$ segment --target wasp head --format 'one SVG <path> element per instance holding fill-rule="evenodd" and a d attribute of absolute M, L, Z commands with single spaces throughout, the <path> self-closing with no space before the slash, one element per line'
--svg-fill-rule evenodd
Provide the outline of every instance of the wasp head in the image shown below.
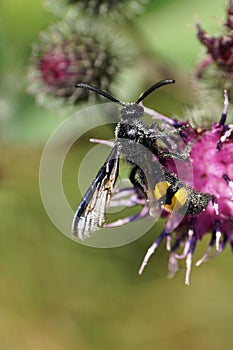
<path fill-rule="evenodd" d="M 136 103 L 126 103 L 128 104 L 124 104 L 123 108 L 121 110 L 121 115 L 122 119 L 133 118 L 138 119 L 142 117 L 144 113 L 144 108 Z"/>

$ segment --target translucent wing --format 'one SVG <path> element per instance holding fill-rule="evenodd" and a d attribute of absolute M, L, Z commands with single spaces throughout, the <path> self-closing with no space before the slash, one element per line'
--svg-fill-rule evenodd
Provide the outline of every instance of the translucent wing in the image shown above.
<path fill-rule="evenodd" d="M 102 227 L 105 222 L 106 218 L 106 213 L 110 200 L 111 194 L 118 176 L 119 168 L 120 147 L 117 142 L 113 147 L 108 157 L 84 196 L 74 216 L 72 227 L 72 232 L 74 236 L 78 236 L 82 240 L 88 237 L 92 233 Z"/>

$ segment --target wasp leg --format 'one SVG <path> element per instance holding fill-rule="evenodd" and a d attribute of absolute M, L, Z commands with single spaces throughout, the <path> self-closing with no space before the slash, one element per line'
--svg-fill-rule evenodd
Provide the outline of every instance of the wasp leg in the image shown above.
<path fill-rule="evenodd" d="M 146 204 L 146 196 L 143 188 L 136 178 L 136 174 L 138 170 L 138 166 L 134 166 L 130 174 L 129 178 L 133 186 L 132 188 L 128 188 L 118 189 L 116 195 L 113 195 L 110 206 L 114 207 L 117 206 L 121 206 L 132 207 L 138 205 L 144 205 L 143 209 L 138 213 L 123 219 L 120 219 L 108 224 L 105 224 L 104 227 L 110 228 L 114 227 L 118 227 L 127 224 L 136 220 L 141 219 L 145 217 L 149 214 L 149 208 Z M 126 196 L 130 195 L 131 193 L 131 198 L 123 198 Z"/>
<path fill-rule="evenodd" d="M 146 203 L 146 196 L 144 192 L 144 190 L 140 183 L 136 180 L 136 174 L 138 170 L 138 166 L 135 166 L 131 171 L 129 178 L 133 186 L 134 187 L 122 188 L 117 189 L 111 199 L 110 207 L 122 206 L 131 207 L 137 205 L 145 205 Z M 131 195 L 130 199 L 126 197 Z"/>

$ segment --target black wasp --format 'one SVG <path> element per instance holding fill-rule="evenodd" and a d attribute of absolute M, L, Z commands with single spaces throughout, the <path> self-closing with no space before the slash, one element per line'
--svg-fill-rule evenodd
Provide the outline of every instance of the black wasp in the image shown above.
<path fill-rule="evenodd" d="M 129 178 L 132 184 L 132 192 L 137 195 L 138 203 L 144 203 L 143 209 L 139 214 L 120 220 L 115 223 L 105 225 L 111 227 L 121 225 L 142 217 L 149 215 L 153 216 L 158 206 L 168 211 L 191 215 L 195 215 L 202 212 L 207 206 L 212 196 L 207 193 L 202 193 L 186 185 L 184 181 L 180 180 L 177 175 L 168 169 L 166 165 L 166 159 L 186 160 L 189 155 L 188 149 L 184 152 L 167 151 L 166 145 L 174 131 L 164 129 L 156 122 L 148 126 L 141 118 L 144 116 L 144 108 L 142 105 L 142 101 L 155 90 L 165 85 L 176 82 L 170 78 L 156 83 L 149 88 L 140 96 L 136 102 L 130 103 L 124 103 L 113 97 L 109 93 L 87 83 L 78 83 L 76 87 L 90 90 L 121 106 L 120 115 L 120 120 L 117 125 L 115 131 L 115 141 L 112 147 L 111 152 L 84 196 L 75 214 L 72 225 L 72 233 L 81 239 L 85 239 L 93 232 L 104 226 L 106 221 L 106 214 L 119 172 L 119 164 L 120 154 L 122 153 L 126 161 L 132 168 Z M 182 129 L 182 127 L 176 126 L 176 132 Z"/>

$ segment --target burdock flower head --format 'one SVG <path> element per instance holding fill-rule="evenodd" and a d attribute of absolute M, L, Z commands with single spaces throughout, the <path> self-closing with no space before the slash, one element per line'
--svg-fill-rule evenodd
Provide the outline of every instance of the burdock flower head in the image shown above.
<path fill-rule="evenodd" d="M 181 258 L 186 260 L 186 273 L 185 282 L 188 286 L 190 278 L 192 258 L 197 242 L 202 239 L 204 235 L 211 233 L 211 237 L 209 245 L 206 252 L 196 263 L 197 266 L 223 251 L 228 241 L 233 250 L 233 183 L 232 179 L 233 167 L 233 125 L 226 124 L 228 100 L 227 92 L 225 90 L 225 100 L 224 109 L 219 123 L 213 123 L 210 129 L 194 128 L 186 124 L 186 127 L 180 131 L 180 135 L 185 143 L 191 145 L 190 154 L 190 159 L 193 169 L 193 190 L 197 190 L 200 201 L 194 198 L 193 205 L 196 203 L 197 213 L 189 214 L 188 209 L 181 222 L 178 216 L 172 223 L 173 230 L 168 222 L 162 232 L 149 249 L 144 259 L 139 272 L 141 274 L 147 264 L 149 259 L 163 239 L 167 239 L 167 248 L 170 252 L 168 268 L 171 277 L 178 269 L 178 262 Z M 206 199 L 208 204 L 203 210 L 198 211 L 198 207 L 203 200 L 203 194 L 207 195 Z M 169 162 L 165 165 L 175 172 L 174 164 Z M 186 123 L 178 123 L 174 122 L 174 127 L 180 127 Z M 211 256 L 211 250 L 215 245 L 216 250 Z M 177 191 L 177 201 L 182 200 Z M 165 210 L 164 215 L 168 215 Z M 181 252 L 177 252 L 183 247 Z"/>
<path fill-rule="evenodd" d="M 232 78 L 233 74 L 233 1 L 229 0 L 227 11 L 227 20 L 225 26 L 227 30 L 226 34 L 216 37 L 210 35 L 203 29 L 199 23 L 196 24 L 197 30 L 197 36 L 199 40 L 206 48 L 207 56 L 200 64 L 197 71 L 197 76 L 200 77 L 204 69 L 212 63 L 216 64 L 218 69 L 221 71 L 223 79 L 227 80 L 228 84 Z"/>
<path fill-rule="evenodd" d="M 38 42 L 34 44 L 29 67 L 29 92 L 35 95 L 37 101 L 41 104 L 49 106 L 59 104 L 66 102 L 73 104 L 81 100 L 86 101 L 89 97 L 89 93 L 75 88 L 75 84 L 80 81 L 91 82 L 105 89 L 111 90 L 112 85 L 116 79 L 121 66 L 126 64 L 127 60 L 122 53 L 122 46 L 115 34 L 103 27 L 94 23 L 90 27 L 87 20 L 84 22 L 75 16 L 69 14 L 66 18 L 59 23 L 51 26 L 47 30 L 40 34 Z"/>

